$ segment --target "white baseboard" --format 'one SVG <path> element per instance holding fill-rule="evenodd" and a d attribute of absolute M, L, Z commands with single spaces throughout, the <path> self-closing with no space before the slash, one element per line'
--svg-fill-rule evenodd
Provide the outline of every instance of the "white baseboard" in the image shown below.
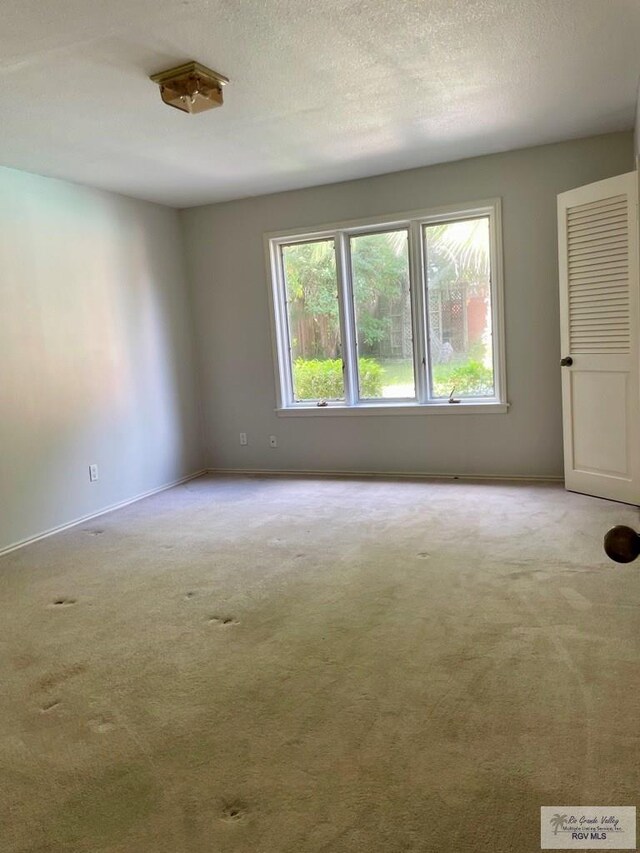
<path fill-rule="evenodd" d="M 450 480 L 502 482 L 518 482 L 561 483 L 565 480 L 562 476 L 530 475 L 481 475 L 451 474 L 416 472 L 395 472 L 344 470 L 282 469 L 278 470 L 268 469 L 208 468 L 206 472 L 215 475 L 245 475 L 249 476 L 296 477 L 367 478 L 389 479 Z"/>
<path fill-rule="evenodd" d="M 11 552 L 48 537 L 61 532 L 88 521 L 164 491 L 170 489 L 208 473 L 208 469 L 203 469 L 164 485 L 150 490 L 92 513 L 86 515 L 66 523 L 47 530 L 43 532 L 11 544 L 0 549 L 0 557 Z"/>

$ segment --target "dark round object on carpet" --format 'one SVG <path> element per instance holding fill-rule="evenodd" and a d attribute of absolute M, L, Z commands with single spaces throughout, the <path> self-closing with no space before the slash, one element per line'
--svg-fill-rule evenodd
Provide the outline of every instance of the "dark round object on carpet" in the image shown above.
<path fill-rule="evenodd" d="M 609 530 L 604 537 L 604 550 L 609 558 L 619 563 L 629 563 L 636 559 L 640 554 L 640 536 L 630 527 L 623 525 L 617 525 Z"/>

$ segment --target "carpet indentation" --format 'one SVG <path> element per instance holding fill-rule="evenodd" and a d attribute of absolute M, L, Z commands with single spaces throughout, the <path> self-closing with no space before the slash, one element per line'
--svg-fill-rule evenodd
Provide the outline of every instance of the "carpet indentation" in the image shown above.
<path fill-rule="evenodd" d="M 115 727 L 115 723 L 107 718 L 101 717 L 89 720 L 87 725 L 94 733 L 103 734 L 112 731 Z"/>
<path fill-rule="evenodd" d="M 76 663 L 63 668 L 55 672 L 48 673 L 38 680 L 38 686 L 40 690 L 49 690 L 58 687 L 68 680 L 76 676 L 83 674 L 86 670 L 86 666 L 82 664 Z"/>
<path fill-rule="evenodd" d="M 245 804 L 238 802 L 227 804 L 223 807 L 222 820 L 231 823 L 237 823 L 241 821 L 246 817 L 247 811 Z"/>
<path fill-rule="evenodd" d="M 210 624 L 214 624 L 222 626 L 231 626 L 239 624 L 239 620 L 229 616 L 223 616 L 213 615 L 208 618 L 208 621 Z"/>

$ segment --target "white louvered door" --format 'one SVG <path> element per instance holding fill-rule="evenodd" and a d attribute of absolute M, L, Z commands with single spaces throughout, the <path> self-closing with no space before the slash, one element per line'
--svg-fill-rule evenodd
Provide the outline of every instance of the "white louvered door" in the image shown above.
<path fill-rule="evenodd" d="M 560 299 L 561 319 L 563 420 L 566 489 L 640 505 L 640 386 L 639 353 L 638 196 L 638 173 L 632 172 L 558 195 Z"/>

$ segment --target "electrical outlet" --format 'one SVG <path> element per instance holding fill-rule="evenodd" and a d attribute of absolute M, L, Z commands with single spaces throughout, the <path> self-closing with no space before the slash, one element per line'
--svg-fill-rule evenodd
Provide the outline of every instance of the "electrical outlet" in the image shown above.
<path fill-rule="evenodd" d="M 269 443 L 270 447 L 275 448 L 277 447 L 277 439 L 275 435 L 271 435 L 270 437 L 269 435 Z"/>
<path fill-rule="evenodd" d="M 91 464 L 89 467 L 89 476 L 90 482 L 96 482 L 99 478 L 98 464 Z"/>
<path fill-rule="evenodd" d="M 242 431 L 239 435 L 240 439 L 240 445 L 245 446 L 248 444 L 247 433 L 243 432 Z"/>

